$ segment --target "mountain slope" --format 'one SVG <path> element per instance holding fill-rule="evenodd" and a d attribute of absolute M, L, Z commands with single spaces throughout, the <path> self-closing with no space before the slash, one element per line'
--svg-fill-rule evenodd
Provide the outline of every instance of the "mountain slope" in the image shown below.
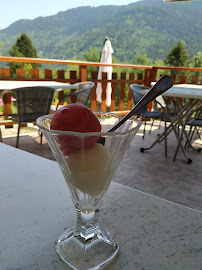
<path fill-rule="evenodd" d="M 202 1 L 164 4 L 162 0 L 145 0 L 124 6 L 80 7 L 61 12 L 56 15 L 45 17 L 39 17 L 33 20 L 21 20 L 14 23 L 7 28 L 0 31 L 0 41 L 5 45 L 0 48 L 4 54 L 8 54 L 8 50 L 15 42 L 17 37 L 22 33 L 28 34 L 37 50 L 40 57 L 66 59 L 76 58 L 82 61 L 84 52 L 89 52 L 90 48 L 95 47 L 100 51 L 106 35 L 110 38 L 114 51 L 114 55 L 119 62 L 131 62 L 135 55 L 146 53 L 148 57 L 154 60 L 163 59 L 174 44 L 176 44 L 179 40 L 183 40 L 191 57 L 197 52 L 201 50 L 202 38 Z"/>

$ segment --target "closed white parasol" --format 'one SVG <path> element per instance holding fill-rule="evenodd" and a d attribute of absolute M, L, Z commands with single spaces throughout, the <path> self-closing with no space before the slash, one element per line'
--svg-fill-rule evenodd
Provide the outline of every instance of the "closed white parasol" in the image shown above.
<path fill-rule="evenodd" d="M 114 53 L 110 40 L 106 36 L 101 54 L 100 61 L 100 63 L 112 64 L 112 53 Z M 112 67 L 110 66 L 101 66 L 99 67 L 98 76 L 98 80 L 102 79 L 102 72 L 107 72 L 107 79 L 110 80 L 111 80 L 112 76 Z M 106 94 L 106 106 L 110 106 L 111 104 L 111 90 L 112 92 L 111 86 L 111 82 L 107 83 Z M 102 87 L 101 83 L 97 83 L 97 87 L 96 91 L 97 101 L 101 103 L 102 101 Z"/>

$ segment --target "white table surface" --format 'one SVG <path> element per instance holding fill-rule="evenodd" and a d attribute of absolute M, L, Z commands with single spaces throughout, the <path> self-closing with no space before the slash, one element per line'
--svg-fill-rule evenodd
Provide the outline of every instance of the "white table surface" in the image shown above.
<path fill-rule="evenodd" d="M 202 85 L 183 84 L 182 84 L 178 85 L 175 85 L 171 88 L 162 94 L 162 96 L 175 97 L 189 98 L 198 99 L 202 99 Z M 143 90 L 142 89 L 141 94 L 145 94 L 149 91 L 147 90 Z M 156 83 L 151 83 L 151 85 L 154 85 Z"/>
<path fill-rule="evenodd" d="M 10 90 L 16 88 L 24 87 L 37 86 L 46 86 L 55 88 L 55 90 L 73 89 L 78 89 L 77 85 L 72 85 L 70 84 L 53 81 L 22 81 L 0 80 L 0 90 Z"/>
<path fill-rule="evenodd" d="M 0 270 L 66 270 L 70 269 L 57 255 L 54 245 L 56 238 L 67 228 L 71 228 L 76 223 L 76 212 L 71 201 L 70 196 L 61 172 L 57 163 L 0 143 L 0 218 Z M 150 195 L 123 186 L 112 182 L 100 213 L 100 225 L 110 231 L 120 245 L 119 256 L 104 269 L 117 270 L 197 270 L 202 269 L 202 213 Z"/>

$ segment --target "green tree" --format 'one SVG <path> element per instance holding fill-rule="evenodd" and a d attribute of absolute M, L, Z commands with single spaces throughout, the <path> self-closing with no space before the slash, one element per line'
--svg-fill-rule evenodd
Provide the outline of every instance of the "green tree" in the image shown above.
<path fill-rule="evenodd" d="M 95 62 L 99 62 L 100 58 L 100 56 L 96 48 L 92 48 L 91 47 L 90 52 L 88 52 L 84 53 L 84 61 Z M 90 66 L 87 67 L 88 73 L 89 74 L 94 71 L 98 71 L 98 67 Z"/>
<path fill-rule="evenodd" d="M 88 52 L 84 53 L 84 60 L 86 61 L 95 62 L 99 62 L 99 58 L 100 58 L 99 54 L 96 48 L 92 48 L 91 47 L 90 52 Z"/>
<path fill-rule="evenodd" d="M 175 45 L 173 46 L 167 55 L 165 60 L 165 64 L 168 66 L 173 66 L 184 67 L 188 65 L 188 53 L 182 41 L 180 41 Z"/>
<path fill-rule="evenodd" d="M 153 64 L 151 59 L 147 57 L 147 54 L 145 53 L 141 55 L 135 55 L 134 57 L 134 61 L 133 59 L 132 64 L 137 65 L 147 65 L 152 66 Z M 135 74 L 142 73 L 143 71 L 143 69 L 135 69 L 134 71 L 134 69 L 130 72 L 134 72 Z"/>
<path fill-rule="evenodd" d="M 202 68 L 202 52 L 200 51 L 198 52 L 197 52 L 191 60 L 190 62 L 190 66 L 193 67 L 197 67 Z"/>
<path fill-rule="evenodd" d="M 9 51 L 10 56 L 21 57 L 38 58 L 37 51 L 35 47 L 33 45 L 31 39 L 25 34 L 23 34 L 19 37 L 18 37 L 16 42 Z M 11 76 L 15 75 L 15 69 L 18 68 L 24 68 L 26 71 L 26 75 L 29 75 L 30 71 L 30 69 L 37 68 L 38 68 L 42 65 L 35 63 L 30 64 L 24 63 L 12 62 L 10 63 L 9 64 L 10 68 Z"/>
<path fill-rule="evenodd" d="M 145 53 L 142 55 L 135 55 L 134 58 L 135 58 L 132 63 L 132 64 L 139 65 L 152 65 L 152 60 L 148 58 L 147 59 L 147 54 Z"/>
<path fill-rule="evenodd" d="M 195 67 L 193 68 L 197 67 L 202 68 L 202 52 L 200 51 L 196 53 L 191 60 L 189 65 L 191 66 L 189 67 Z M 191 75 L 194 76 L 199 76 L 199 83 L 201 83 L 202 81 L 202 76 L 201 72 L 197 71 L 199 72 L 191 72 Z"/>

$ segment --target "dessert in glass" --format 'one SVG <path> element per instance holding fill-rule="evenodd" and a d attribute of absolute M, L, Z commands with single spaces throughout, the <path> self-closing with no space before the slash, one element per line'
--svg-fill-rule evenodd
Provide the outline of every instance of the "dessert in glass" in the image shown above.
<path fill-rule="evenodd" d="M 77 223 L 74 228 L 69 229 L 59 237 L 56 243 L 56 251 L 64 262 L 68 264 L 71 268 L 81 270 L 94 269 L 98 269 L 113 259 L 119 250 L 119 247 L 115 240 L 108 231 L 99 227 L 98 218 L 99 210 L 104 197 L 119 163 L 130 143 L 134 137 L 140 126 L 141 122 L 133 118 L 128 120 L 114 132 L 108 132 L 120 119 L 116 114 L 103 112 L 92 112 L 86 106 L 85 109 L 91 112 L 82 112 L 75 117 L 67 117 L 67 123 L 60 121 L 60 112 L 56 117 L 53 115 L 46 115 L 37 119 L 37 124 L 45 137 L 61 169 L 70 192 L 72 200 L 77 212 Z M 100 136 L 105 138 L 104 145 L 99 143 Z M 65 130 L 62 125 L 71 126 L 69 131 Z M 91 127 L 91 123 L 95 130 L 100 130 L 96 133 Z M 85 119 L 89 123 L 83 126 Z M 58 118 L 60 123 L 57 126 Z M 72 114 L 70 109 L 69 115 Z"/>

